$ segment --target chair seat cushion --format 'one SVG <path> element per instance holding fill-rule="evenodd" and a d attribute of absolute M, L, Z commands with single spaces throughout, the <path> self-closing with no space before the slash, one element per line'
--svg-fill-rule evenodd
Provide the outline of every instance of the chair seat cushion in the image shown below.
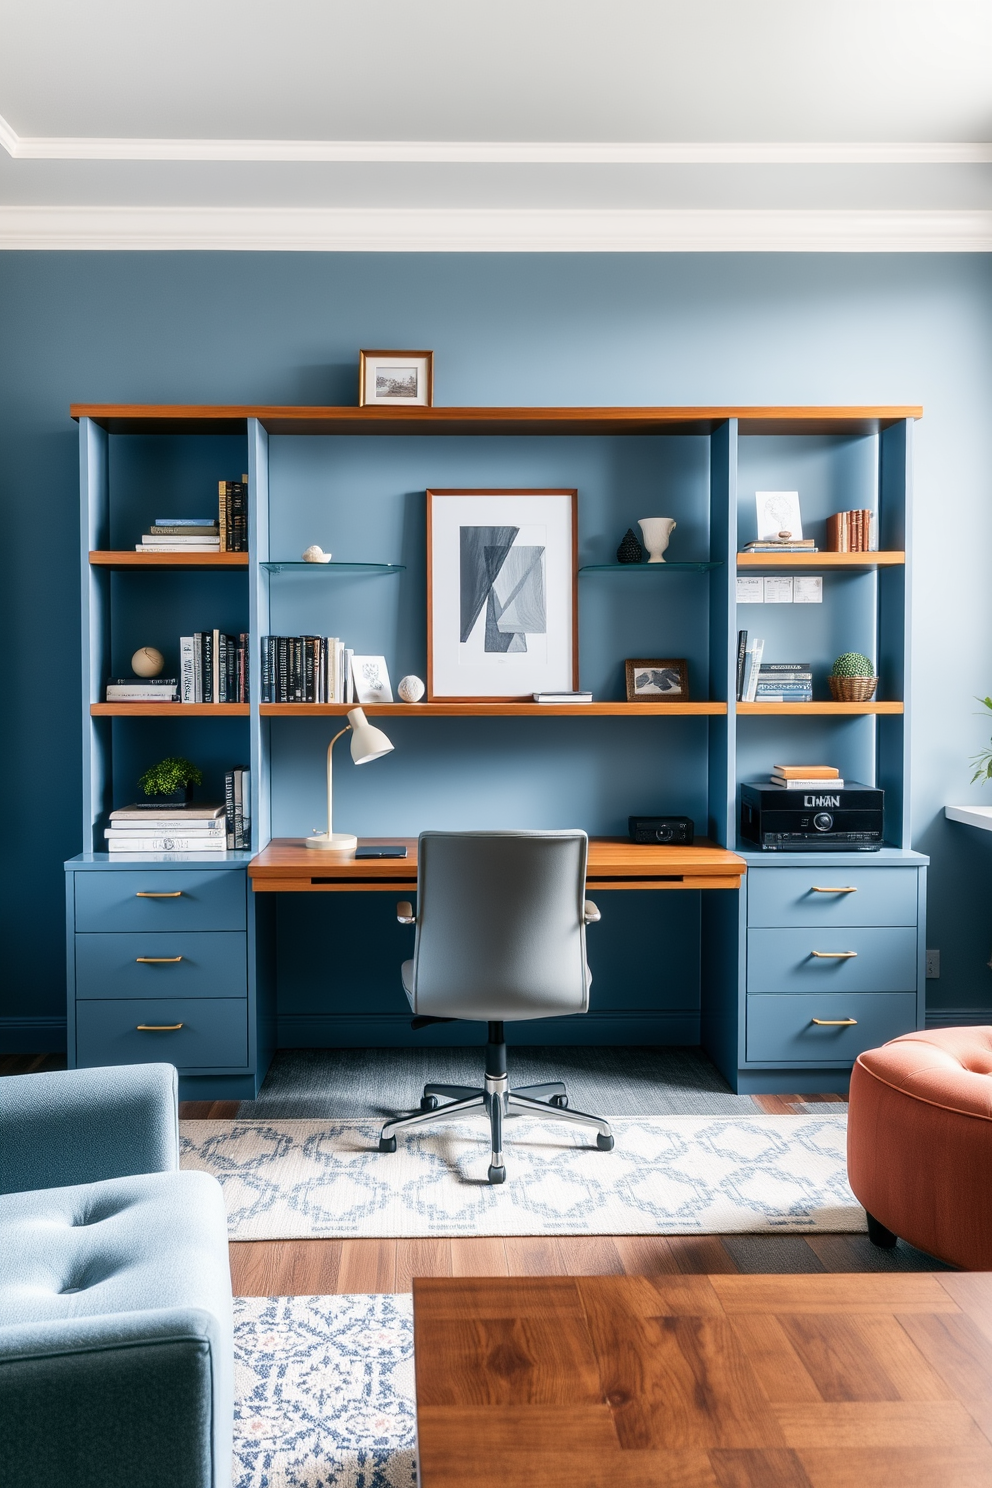
<path fill-rule="evenodd" d="M 117 1178 L 97 1183 L 22 1192 L 0 1197 L 0 1252 L 3 1256 L 3 1283 L 0 1287 L 0 1327 L 167 1308 L 200 1308 L 216 1317 L 224 1333 L 231 1331 L 231 1299 L 225 1210 L 220 1185 L 209 1175 L 198 1172 L 172 1172 Z"/>

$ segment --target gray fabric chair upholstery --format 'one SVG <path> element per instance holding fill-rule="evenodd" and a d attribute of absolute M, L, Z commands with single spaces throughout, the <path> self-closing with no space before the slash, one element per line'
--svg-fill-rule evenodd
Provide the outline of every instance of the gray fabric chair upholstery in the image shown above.
<path fill-rule="evenodd" d="M 219 1184 L 206 1173 L 178 1171 L 176 1072 L 170 1065 L 143 1065 L 14 1077 L 0 1081 L 0 1151 L 4 1152 L 6 1193 L 0 1199 L 0 1415 L 3 1421 L 2 1480 L 26 1488 L 231 1488 L 233 1409 L 233 1323 L 225 1209 Z"/>
<path fill-rule="evenodd" d="M 414 957 L 401 966 L 402 982 L 418 1025 L 464 1018 L 489 1024 L 484 1088 L 427 1084 L 419 1114 L 386 1122 L 380 1137 L 380 1151 L 395 1151 L 397 1132 L 424 1122 L 484 1108 L 490 1119 L 492 1143 L 490 1182 L 503 1182 L 502 1125 L 504 1116 L 525 1111 L 595 1127 L 600 1150 L 612 1149 L 613 1135 L 604 1119 L 570 1110 L 562 1082 L 509 1090 L 503 1022 L 580 1014 L 588 1010 L 591 979 L 586 958 L 586 924 L 600 918 L 596 907 L 584 899 L 588 841 L 584 831 L 423 832 L 418 849 L 418 905 L 416 917 L 405 902 L 397 908 L 401 923 L 416 923 Z M 440 1097 L 451 1103 L 438 1108 Z"/>

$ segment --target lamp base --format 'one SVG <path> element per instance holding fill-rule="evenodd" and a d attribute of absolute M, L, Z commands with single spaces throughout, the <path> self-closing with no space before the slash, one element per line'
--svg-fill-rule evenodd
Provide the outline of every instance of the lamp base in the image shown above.
<path fill-rule="evenodd" d="M 304 840 L 307 848 L 331 852 L 342 853 L 353 852 L 358 846 L 358 838 L 352 834 L 338 833 L 327 834 L 316 834 Z"/>

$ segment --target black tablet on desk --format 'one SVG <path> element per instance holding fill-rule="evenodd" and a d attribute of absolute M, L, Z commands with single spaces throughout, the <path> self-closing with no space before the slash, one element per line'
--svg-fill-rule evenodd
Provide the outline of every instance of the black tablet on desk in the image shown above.
<path fill-rule="evenodd" d="M 406 858 L 408 850 L 404 844 L 387 844 L 380 845 L 359 846 L 355 852 L 355 859 L 398 858 Z"/>

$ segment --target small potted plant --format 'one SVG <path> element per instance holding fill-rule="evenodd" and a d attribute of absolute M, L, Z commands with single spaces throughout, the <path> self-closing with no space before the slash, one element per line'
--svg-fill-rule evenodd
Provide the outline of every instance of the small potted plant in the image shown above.
<path fill-rule="evenodd" d="M 202 772 L 190 761 L 182 757 L 167 757 L 147 770 L 140 778 L 138 783 L 147 796 L 166 797 L 169 805 L 187 805 L 191 803 L 193 786 L 201 784 L 203 779 Z"/>
<path fill-rule="evenodd" d="M 873 662 L 866 655 L 850 652 L 837 657 L 828 679 L 831 695 L 835 701 L 863 702 L 871 700 L 874 695 L 878 681 Z"/>
<path fill-rule="evenodd" d="M 979 781 L 985 782 L 992 779 L 992 740 L 989 745 L 970 758 L 975 770 L 970 783 L 975 783 Z M 979 700 L 985 709 L 992 713 L 992 697 L 987 696 Z"/>

